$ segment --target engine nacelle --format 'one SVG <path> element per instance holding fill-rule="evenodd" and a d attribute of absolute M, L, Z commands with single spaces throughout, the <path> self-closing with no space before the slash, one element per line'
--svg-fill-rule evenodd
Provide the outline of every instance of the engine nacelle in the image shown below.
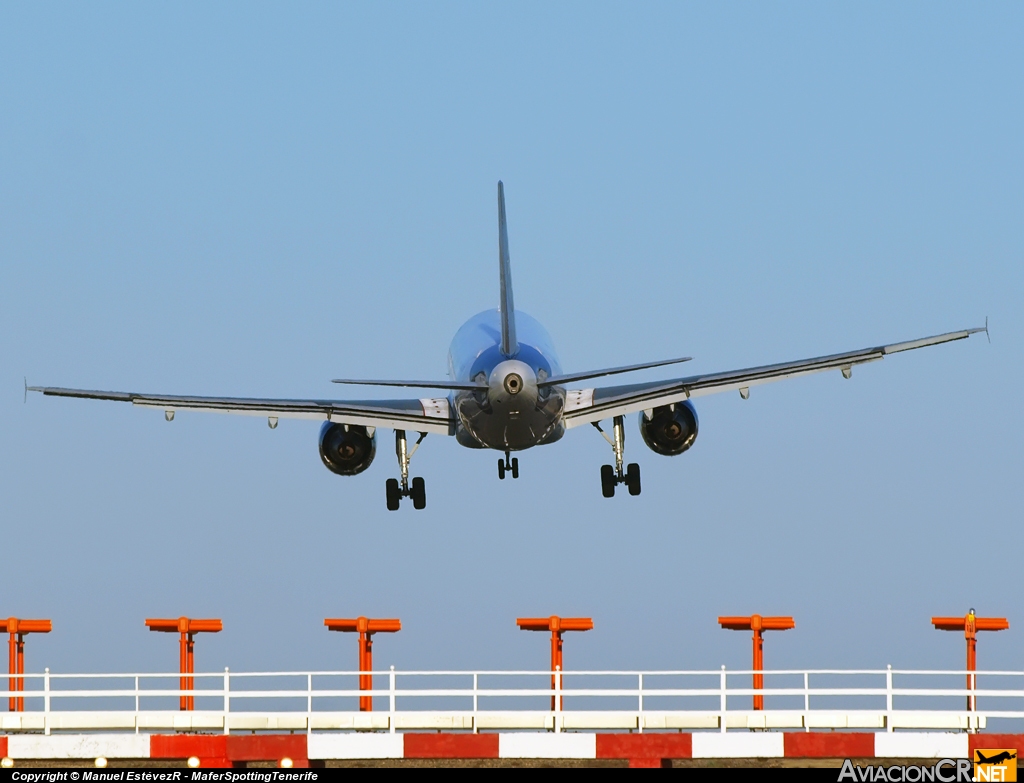
<path fill-rule="evenodd" d="M 320 430 L 319 443 L 319 452 L 325 466 L 332 472 L 339 475 L 356 475 L 366 470 L 374 459 L 376 448 L 375 428 L 369 428 L 362 426 L 325 422 Z"/>
<path fill-rule="evenodd" d="M 689 401 L 685 401 L 671 405 L 654 408 L 649 419 L 645 412 L 641 412 L 639 418 L 639 428 L 644 441 L 650 449 L 659 454 L 669 456 L 679 455 L 689 449 L 696 439 L 698 432 L 698 417 L 695 409 Z"/>

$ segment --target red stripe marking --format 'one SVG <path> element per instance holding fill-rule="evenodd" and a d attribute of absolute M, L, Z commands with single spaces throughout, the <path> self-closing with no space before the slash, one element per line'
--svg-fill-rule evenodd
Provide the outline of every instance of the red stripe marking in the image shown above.
<path fill-rule="evenodd" d="M 308 760 L 306 734 L 290 735 L 227 735 L 227 758 L 236 761 L 257 761 L 278 760 L 284 757 L 289 757 L 295 762 Z"/>
<path fill-rule="evenodd" d="M 1024 752 L 1024 735 L 1018 734 L 972 734 L 968 736 L 969 744 L 969 750 L 972 759 L 975 748 L 1016 748 L 1018 752 L 1018 765 L 1023 766 L 1020 759 L 1020 754 Z"/>
<path fill-rule="evenodd" d="M 596 734 L 596 758 L 656 759 L 692 758 L 692 735 L 688 733 L 682 734 Z"/>
<path fill-rule="evenodd" d="M 870 733 L 820 732 L 785 732 L 784 737 L 784 756 L 789 757 L 820 758 L 862 758 L 875 756 L 874 735 Z"/>
<path fill-rule="evenodd" d="M 201 759 L 202 766 L 231 766 L 230 761 L 277 761 L 284 757 L 290 757 L 297 766 L 303 766 L 308 761 L 306 735 L 152 735 L 150 742 L 150 757 L 183 759 L 195 756 Z"/>
<path fill-rule="evenodd" d="M 8 753 L 8 736 L 0 736 L 0 757 L 7 757 Z"/>
<path fill-rule="evenodd" d="M 150 758 L 162 758 L 185 759 L 195 756 L 201 759 L 227 759 L 227 736 L 223 735 L 152 735 L 150 741 Z"/>
<path fill-rule="evenodd" d="M 233 767 L 232 763 L 229 759 L 223 758 L 209 758 L 199 757 L 200 762 L 199 767 L 201 769 L 218 768 L 225 769 L 225 768 L 229 769 Z"/>
<path fill-rule="evenodd" d="M 628 764 L 628 768 L 660 768 L 666 766 L 666 765 L 671 766 L 669 761 L 656 758 L 630 758 Z"/>
<path fill-rule="evenodd" d="M 497 734 L 420 734 L 406 733 L 404 737 L 404 758 L 499 758 L 499 739 Z"/>

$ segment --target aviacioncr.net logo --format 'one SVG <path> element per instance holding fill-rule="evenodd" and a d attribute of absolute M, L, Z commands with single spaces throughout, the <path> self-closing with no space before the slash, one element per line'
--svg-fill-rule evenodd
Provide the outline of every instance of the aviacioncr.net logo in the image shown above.
<path fill-rule="evenodd" d="M 970 783 L 974 781 L 972 763 L 969 759 L 947 759 L 938 760 L 934 765 L 882 765 L 854 766 L 850 759 L 845 759 L 838 778 L 839 783 L 850 781 L 857 783 Z"/>

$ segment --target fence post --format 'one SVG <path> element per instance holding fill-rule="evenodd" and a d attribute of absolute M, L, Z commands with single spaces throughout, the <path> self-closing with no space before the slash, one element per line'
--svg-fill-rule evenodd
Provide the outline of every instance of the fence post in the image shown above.
<path fill-rule="evenodd" d="M 976 729 L 972 728 L 972 724 L 976 722 L 977 705 L 976 688 L 976 673 L 972 671 L 971 674 L 971 692 L 970 696 L 971 712 L 968 716 L 968 729 L 969 733 L 976 733 Z"/>
<path fill-rule="evenodd" d="M 50 671 L 47 666 L 44 670 L 44 735 L 51 735 L 50 724 Z"/>
<path fill-rule="evenodd" d="M 886 732 L 893 732 L 892 718 L 893 704 L 893 691 L 892 667 L 891 664 L 887 666 L 886 675 Z"/>
<path fill-rule="evenodd" d="M 311 734 L 312 714 L 312 673 L 307 674 L 307 736 Z"/>
<path fill-rule="evenodd" d="M 644 709 L 643 692 L 644 685 L 643 682 L 643 674 L 641 671 L 638 675 L 638 706 L 639 710 L 638 719 L 638 733 L 643 733 L 643 713 Z"/>
<path fill-rule="evenodd" d="M 140 731 L 140 679 L 138 675 L 135 675 L 134 679 L 135 701 L 135 733 L 139 735 Z"/>
<path fill-rule="evenodd" d="M 223 702 L 224 722 L 223 731 L 225 735 L 230 733 L 229 721 L 230 705 L 230 698 L 229 694 L 230 688 L 230 677 L 229 668 L 225 666 L 223 685 Z"/>
<path fill-rule="evenodd" d="M 803 720 L 806 733 L 810 731 L 808 719 L 808 714 L 810 709 L 809 704 L 809 672 L 804 671 L 804 716 Z"/>
<path fill-rule="evenodd" d="M 478 672 L 473 672 L 473 695 L 472 699 L 473 707 L 473 733 L 478 734 L 478 718 L 477 714 L 478 710 Z"/>
<path fill-rule="evenodd" d="M 727 729 L 726 718 L 727 705 L 726 686 L 726 667 L 722 664 L 720 678 L 720 732 L 725 733 Z"/>
<path fill-rule="evenodd" d="M 553 717 L 554 719 L 554 733 L 561 733 L 560 721 L 562 706 L 562 674 L 560 666 L 556 666 L 555 673 L 555 709 Z"/>
<path fill-rule="evenodd" d="M 390 733 L 396 733 L 395 717 L 396 705 L 396 679 L 395 668 L 392 664 L 390 668 L 389 677 L 389 721 Z"/>

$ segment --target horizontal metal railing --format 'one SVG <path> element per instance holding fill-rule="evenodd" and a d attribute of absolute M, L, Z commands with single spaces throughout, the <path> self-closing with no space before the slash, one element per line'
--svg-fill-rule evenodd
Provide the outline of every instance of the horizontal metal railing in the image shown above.
<path fill-rule="evenodd" d="M 753 729 L 872 728 L 886 731 L 907 728 L 977 731 L 993 719 L 1024 724 L 1024 671 L 872 670 L 774 670 L 762 672 L 766 687 L 756 690 L 750 685 L 751 670 L 689 671 L 396 671 L 372 672 L 375 699 L 388 707 L 371 714 L 357 712 L 357 699 L 368 694 L 357 687 L 360 671 L 201 673 L 187 675 L 200 687 L 179 689 L 180 673 L 71 674 L 49 672 L 19 675 L 25 682 L 24 690 L 8 692 L 9 698 L 24 697 L 26 712 L 0 714 L 2 731 L 61 731 L 72 725 L 102 729 L 132 727 L 136 732 L 155 727 L 178 729 L 215 728 L 229 734 L 233 725 L 251 727 L 259 716 L 267 717 L 267 725 L 299 727 L 305 731 L 343 729 L 395 731 L 408 726 L 427 727 L 425 715 L 442 725 L 470 731 L 498 727 L 556 731 L 605 727 L 634 728 L 639 731 L 661 728 Z M 201 705 L 192 712 L 179 712 L 170 700 L 191 695 Z M 747 700 L 757 693 L 765 698 L 765 710 L 752 711 Z M 97 709 L 98 702 L 111 703 L 107 709 Z"/>

